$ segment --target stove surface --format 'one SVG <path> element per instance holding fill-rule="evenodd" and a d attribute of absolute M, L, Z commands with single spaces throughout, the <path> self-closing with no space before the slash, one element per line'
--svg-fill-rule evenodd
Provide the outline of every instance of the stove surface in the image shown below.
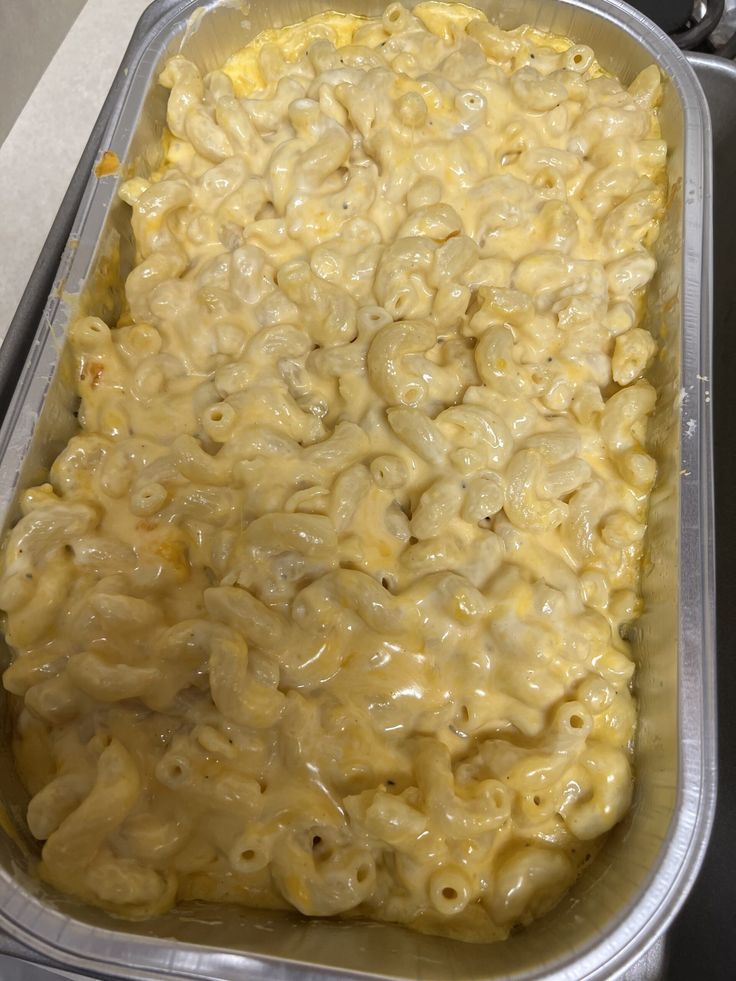
<path fill-rule="evenodd" d="M 693 8 L 693 0 L 627 0 L 631 5 L 646 15 L 668 33 L 682 29 L 692 14 Z"/>
<path fill-rule="evenodd" d="M 677 44 L 683 49 L 717 54 L 730 58 L 736 57 L 736 0 L 627 0 L 631 5 L 647 16 L 673 37 Z"/>

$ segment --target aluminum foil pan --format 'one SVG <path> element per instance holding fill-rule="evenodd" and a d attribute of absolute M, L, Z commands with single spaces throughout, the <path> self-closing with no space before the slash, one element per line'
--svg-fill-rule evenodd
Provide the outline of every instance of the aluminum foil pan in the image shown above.
<path fill-rule="evenodd" d="M 649 950 L 676 913 L 697 873 L 707 842 L 715 804 L 714 591 L 710 369 L 711 319 L 711 138 L 707 104 L 689 63 L 662 32 L 620 0 L 474 0 L 505 29 L 525 22 L 592 46 L 604 66 L 627 81 L 654 60 L 668 80 L 660 116 L 670 151 L 671 201 L 658 243 L 659 271 L 650 294 L 649 317 L 667 340 L 652 380 L 660 392 L 651 438 L 660 473 L 653 497 L 649 533 L 649 560 L 644 582 L 646 612 L 634 631 L 640 722 L 636 762 L 637 785 L 631 812 L 555 911 L 500 945 L 476 945 L 420 935 L 390 925 L 308 920 L 290 914 L 190 903 L 142 924 L 122 921 L 52 891 L 32 876 L 38 849 L 24 825 L 25 796 L 12 765 L 9 701 L 3 702 L 0 780 L 0 927 L 38 957 L 102 978 L 317 980 L 331 976 L 524 981 L 616 978 Z M 75 428 L 76 399 L 62 339 L 71 318 L 82 311 L 114 319 L 121 303 L 122 285 L 134 258 L 128 210 L 115 196 L 120 176 L 145 172 L 157 163 L 167 94 L 155 81 L 163 61 L 178 51 L 210 71 L 263 28 L 289 24 L 328 8 L 375 15 L 384 7 L 378 0 L 276 0 L 253 7 L 224 0 L 156 0 L 141 21 L 110 94 L 108 120 L 97 149 L 114 153 L 122 164 L 105 177 L 90 173 L 41 321 L 26 356 L 0 435 L 0 521 L 13 522 L 18 489 L 40 480 Z"/>

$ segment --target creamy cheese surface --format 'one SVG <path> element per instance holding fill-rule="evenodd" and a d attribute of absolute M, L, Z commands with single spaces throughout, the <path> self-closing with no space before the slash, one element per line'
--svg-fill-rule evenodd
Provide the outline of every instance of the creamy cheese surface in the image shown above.
<path fill-rule="evenodd" d="M 80 428 L 41 485 L 22 495 L 22 516 L 4 545 L 0 601 L 14 658 L 3 684 L 20 699 L 15 741 L 17 765 L 30 793 L 28 826 L 43 845 L 40 874 L 60 890 L 127 916 L 148 916 L 191 898 L 399 922 L 420 930 L 476 941 L 499 939 L 553 907 L 630 803 L 636 708 L 629 687 L 635 667 L 619 629 L 639 613 L 639 567 L 655 465 L 642 444 L 656 392 L 643 377 L 657 346 L 640 318 L 655 265 L 651 250 L 666 195 L 666 149 L 658 128 L 659 71 L 649 67 L 627 88 L 601 70 L 590 48 L 526 28 L 504 33 L 468 6 L 423 2 L 411 12 L 394 3 L 376 20 L 331 13 L 262 35 L 208 76 L 180 55 L 168 62 L 159 80 L 170 90 L 164 163 L 150 179 L 129 179 L 119 192 L 131 207 L 138 258 L 126 284 L 127 312 L 116 326 L 88 316 L 69 329 L 78 378 Z"/>

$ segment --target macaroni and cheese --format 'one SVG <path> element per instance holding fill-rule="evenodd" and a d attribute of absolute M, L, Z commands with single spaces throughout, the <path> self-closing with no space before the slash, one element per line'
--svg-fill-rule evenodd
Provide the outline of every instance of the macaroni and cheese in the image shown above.
<path fill-rule="evenodd" d="M 22 516 L 5 541 L 0 599 L 14 656 L 3 683 L 19 700 L 15 757 L 29 792 L 28 827 L 44 843 L 39 873 L 60 890 L 120 914 L 147 917 L 189 898 L 384 920 L 463 939 L 496 940 L 552 907 L 630 804 L 636 711 L 630 688 L 634 665 L 619 628 L 637 616 L 639 566 L 655 463 L 642 444 L 656 393 L 643 376 L 657 346 L 641 321 L 666 188 L 666 152 L 656 120 L 661 75 L 649 67 L 627 88 L 600 68 L 591 48 L 524 27 L 505 33 L 468 6 L 423 2 L 411 12 L 394 2 L 376 19 L 330 13 L 260 36 L 215 72 L 173 56 L 159 78 L 170 91 L 163 163 L 153 176 L 127 179 L 119 191 L 130 207 L 138 257 L 126 283 L 127 311 L 114 327 L 90 316 L 69 329 L 80 395 L 79 432 L 54 462 L 47 482 L 22 494 Z"/>

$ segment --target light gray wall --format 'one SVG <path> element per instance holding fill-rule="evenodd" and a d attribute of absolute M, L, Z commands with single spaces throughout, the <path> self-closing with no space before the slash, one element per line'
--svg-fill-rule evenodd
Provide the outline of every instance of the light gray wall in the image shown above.
<path fill-rule="evenodd" d="M 57 49 L 87 0 L 0 0 L 0 144 L 4 141 L 14 122 Z"/>

